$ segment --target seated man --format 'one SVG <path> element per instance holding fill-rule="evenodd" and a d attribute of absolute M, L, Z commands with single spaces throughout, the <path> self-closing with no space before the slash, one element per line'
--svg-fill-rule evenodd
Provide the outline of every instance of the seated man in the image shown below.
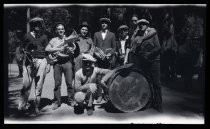
<path fill-rule="evenodd" d="M 84 111 L 84 104 L 86 100 L 87 106 L 87 114 L 92 116 L 94 108 L 93 107 L 93 103 L 96 91 L 97 91 L 97 87 L 99 87 L 98 83 L 96 83 L 101 81 L 97 81 L 97 76 L 100 75 L 104 75 L 106 74 L 111 70 L 99 68 L 98 67 L 94 67 L 94 62 L 96 62 L 96 59 L 94 58 L 89 54 L 83 54 L 82 64 L 82 68 L 77 71 L 75 75 L 75 82 L 74 87 L 76 92 L 74 97 L 77 104 L 75 107 L 75 114 L 78 110 L 81 113 L 85 112 Z"/>

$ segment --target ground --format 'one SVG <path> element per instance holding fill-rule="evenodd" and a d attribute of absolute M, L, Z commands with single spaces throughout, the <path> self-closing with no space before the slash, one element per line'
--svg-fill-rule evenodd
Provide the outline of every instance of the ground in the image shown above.
<path fill-rule="evenodd" d="M 21 117 L 17 115 L 17 109 L 19 94 L 21 88 L 22 78 L 16 78 L 18 71 L 17 64 L 8 64 L 8 109 L 9 113 L 7 117 L 6 115 L 4 121 L 6 123 L 45 123 L 65 123 L 69 124 L 74 123 L 139 123 L 154 124 L 158 123 L 167 124 L 204 124 L 204 91 L 196 79 L 195 75 L 193 82 L 193 87 L 192 91 L 185 91 L 183 81 L 180 76 L 176 81 L 162 82 L 163 112 L 164 113 L 160 113 L 155 110 L 151 108 L 145 110 L 134 112 L 128 113 L 118 112 L 114 110 L 107 110 L 104 106 L 104 101 L 100 104 L 96 104 L 94 113 L 92 116 L 88 116 L 85 111 L 84 113 L 79 115 L 74 113 L 74 109 L 66 104 L 66 99 L 67 93 L 64 78 L 63 79 L 61 90 L 62 100 L 63 102 L 60 108 L 55 111 L 51 110 L 53 97 L 54 80 L 53 77 L 53 69 L 51 66 L 51 72 L 47 74 L 44 85 L 42 93 L 41 108 L 42 114 L 36 117 L 33 113 L 29 114 L 25 117 Z M 31 89 L 31 93 L 29 97 L 29 103 L 33 104 L 34 94 L 34 82 Z"/>

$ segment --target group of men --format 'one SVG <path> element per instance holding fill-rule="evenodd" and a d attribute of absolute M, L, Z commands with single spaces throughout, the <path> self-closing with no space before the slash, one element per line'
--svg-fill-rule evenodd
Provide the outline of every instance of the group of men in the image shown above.
<path fill-rule="evenodd" d="M 51 64 L 54 70 L 54 79 L 55 83 L 54 92 L 54 102 L 51 110 L 55 110 L 61 106 L 61 92 L 62 74 L 64 73 L 68 96 L 68 104 L 74 108 L 75 113 L 79 113 L 84 112 L 85 107 L 87 110 L 87 114 L 92 116 L 94 109 L 93 103 L 95 98 L 99 104 L 102 99 L 102 92 L 106 87 L 102 80 L 104 75 L 108 74 L 113 69 L 118 66 L 128 63 L 132 63 L 146 72 L 151 76 L 154 88 L 154 102 L 153 107 L 162 113 L 162 101 L 160 81 L 160 45 L 156 30 L 149 27 L 149 22 L 145 19 L 138 20 L 138 16 L 132 16 L 132 30 L 126 25 L 121 25 L 117 31 L 118 37 L 116 40 L 115 34 L 109 31 L 109 27 L 112 21 L 108 18 L 100 18 L 101 30 L 95 33 L 92 46 L 89 52 L 80 53 L 80 47 L 77 43 L 78 36 L 73 40 L 65 35 L 65 25 L 61 22 L 57 23 L 55 26 L 56 37 L 53 38 L 48 42 L 47 36 L 44 34 L 43 19 L 37 17 L 30 20 L 31 31 L 25 35 L 23 43 L 23 49 L 22 51 L 25 55 L 23 75 L 23 88 L 21 89 L 18 110 L 23 112 L 27 110 L 27 104 L 33 79 L 35 82 L 35 113 L 40 115 L 40 103 L 42 90 L 45 78 L 50 69 Z M 80 54 L 82 58 L 82 66 L 75 72 L 75 60 Z M 53 62 L 49 56 L 49 55 L 57 57 Z M 69 46 L 70 43 L 73 43 L 74 48 Z M 95 49 L 99 49 L 98 53 L 95 53 Z"/>

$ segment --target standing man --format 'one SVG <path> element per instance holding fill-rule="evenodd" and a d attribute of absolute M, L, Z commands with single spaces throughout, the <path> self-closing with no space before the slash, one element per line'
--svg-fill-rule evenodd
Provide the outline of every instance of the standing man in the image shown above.
<path fill-rule="evenodd" d="M 111 20 L 108 18 L 100 18 L 101 30 L 95 33 L 94 36 L 94 47 L 96 47 L 102 50 L 103 56 L 105 56 L 105 58 L 104 60 L 99 58 L 97 58 L 97 63 L 98 67 L 108 69 L 113 69 L 115 65 L 116 61 L 115 57 L 116 47 L 115 34 L 109 31 L 109 27 L 111 23 Z M 102 100 L 102 90 L 99 86 L 98 89 L 98 97 L 97 101 L 99 104 Z"/>
<path fill-rule="evenodd" d="M 85 22 L 81 22 L 83 23 L 79 25 L 79 39 L 77 43 L 78 43 L 80 50 L 80 55 L 76 58 L 75 59 L 75 71 L 79 70 L 82 66 L 82 53 L 90 53 L 93 47 L 93 42 L 91 38 L 89 37 L 90 33 L 90 27 L 86 21 L 83 21 Z"/>
<path fill-rule="evenodd" d="M 18 74 L 17 78 L 22 78 L 23 76 L 23 62 L 24 54 L 23 54 L 21 45 L 19 45 L 16 49 L 16 53 L 15 51 L 16 57 L 16 61 L 18 66 L 19 72 L 19 76 Z"/>
<path fill-rule="evenodd" d="M 64 73 L 66 85 L 67 85 L 68 100 L 68 104 L 72 106 L 73 102 L 74 92 L 74 90 L 72 86 L 73 73 L 74 65 L 74 58 L 78 56 L 78 52 L 73 51 L 68 48 L 68 46 L 63 45 L 67 39 L 67 38 L 65 35 L 65 28 L 63 23 L 57 23 L 55 27 L 56 29 L 56 31 L 57 37 L 51 39 L 45 50 L 52 54 L 57 52 L 57 60 L 53 63 L 54 73 L 54 77 L 55 85 L 54 92 L 55 102 L 53 105 L 52 109 L 55 110 L 61 106 L 61 90 L 62 78 L 62 74 Z M 64 49 L 69 49 L 69 52 L 71 53 L 65 54 L 59 52 L 64 51 Z M 60 47 L 56 47 L 60 45 L 62 46 Z M 76 44 L 76 42 L 73 43 Z"/>
<path fill-rule="evenodd" d="M 24 38 L 23 44 L 25 57 L 26 57 L 25 62 L 25 64 L 23 76 L 23 87 L 20 92 L 20 99 L 18 109 L 20 111 L 25 111 L 29 95 L 30 95 L 31 86 L 34 78 L 35 82 L 35 112 L 36 114 L 40 114 L 40 112 L 39 108 L 42 90 L 46 74 L 49 72 L 50 68 L 50 64 L 48 64 L 47 55 L 46 51 L 45 53 L 45 48 L 48 42 L 47 36 L 42 32 L 44 32 L 43 27 L 44 22 L 42 18 L 37 17 L 30 20 L 31 32 L 27 33 Z"/>
<path fill-rule="evenodd" d="M 137 26 L 138 19 L 138 15 L 137 14 L 133 14 L 133 15 L 130 22 L 129 31 L 129 38 L 130 36 L 131 40 L 135 40 L 134 39 L 139 29 L 138 24 Z"/>
<path fill-rule="evenodd" d="M 166 13 L 164 18 L 163 21 L 163 34 L 162 49 L 161 60 L 163 73 L 164 73 L 166 81 L 167 80 L 171 80 L 176 79 L 176 60 L 176 54 L 178 49 L 178 45 L 175 38 L 174 27 L 175 29 L 174 25 L 175 25 L 173 16 L 168 13 Z"/>
<path fill-rule="evenodd" d="M 153 82 L 154 96 L 153 106 L 157 111 L 162 112 L 162 95 L 161 91 L 160 74 L 160 55 L 161 49 L 157 33 L 154 34 L 148 38 L 143 40 L 141 39 L 147 35 L 150 28 L 148 27 L 149 23 L 150 22 L 145 19 L 142 19 L 138 21 L 139 27 L 139 35 L 135 38 L 134 43 L 135 44 L 139 43 L 138 44 L 135 50 L 135 53 L 134 58 L 136 66 L 141 68 L 144 71 L 150 75 Z"/>
<path fill-rule="evenodd" d="M 17 47 L 15 52 L 17 65 L 18 65 L 19 73 L 20 74 L 16 77 L 18 78 L 22 78 L 23 76 L 23 64 L 24 54 L 22 50 L 23 50 L 22 42 L 23 34 L 22 36 L 22 31 L 18 30 L 16 32 L 18 40 L 17 41 L 18 46 Z"/>
<path fill-rule="evenodd" d="M 111 20 L 108 18 L 100 18 L 101 30 L 95 33 L 94 36 L 94 46 L 99 48 L 105 53 L 106 59 L 109 59 L 103 61 L 99 59 L 98 61 L 97 59 L 98 66 L 101 68 L 110 68 L 111 70 L 113 63 L 115 63 L 113 58 L 116 51 L 115 34 L 109 31 L 109 27 L 111 23 Z"/>
<path fill-rule="evenodd" d="M 128 35 L 128 29 L 129 29 L 127 25 L 121 25 L 118 29 L 119 37 L 116 43 L 117 51 L 117 65 L 122 65 L 127 63 L 128 61 L 128 55 L 130 48 L 130 43 L 131 43 L 130 39 Z"/>
<path fill-rule="evenodd" d="M 83 113 L 84 111 L 84 101 L 88 102 L 87 103 L 87 114 L 92 116 L 94 108 L 93 107 L 93 103 L 96 91 L 100 81 L 98 80 L 97 82 L 97 76 L 101 75 L 102 76 L 106 75 L 110 70 L 106 69 L 98 68 L 99 67 L 94 67 L 94 62 L 96 62 L 96 59 L 94 58 L 89 54 L 82 54 L 83 58 L 82 59 L 82 68 L 77 71 L 75 75 L 75 91 L 76 91 L 75 95 L 75 99 L 78 105 L 76 106 L 75 107 L 75 112 L 80 113 L 78 112 Z M 102 86 L 101 84 L 100 87 Z"/>

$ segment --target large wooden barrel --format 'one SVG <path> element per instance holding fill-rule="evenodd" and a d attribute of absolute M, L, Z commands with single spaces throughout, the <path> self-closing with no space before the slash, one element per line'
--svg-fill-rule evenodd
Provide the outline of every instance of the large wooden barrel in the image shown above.
<path fill-rule="evenodd" d="M 137 111 L 145 107 L 146 105 L 149 101 L 152 96 L 152 92 L 151 91 L 152 85 L 147 75 L 141 70 L 136 68 L 137 67 L 126 65 L 116 69 L 111 76 L 111 77 L 108 83 L 108 90 L 109 98 L 114 106 L 119 110 L 125 112 L 132 112 Z"/>

